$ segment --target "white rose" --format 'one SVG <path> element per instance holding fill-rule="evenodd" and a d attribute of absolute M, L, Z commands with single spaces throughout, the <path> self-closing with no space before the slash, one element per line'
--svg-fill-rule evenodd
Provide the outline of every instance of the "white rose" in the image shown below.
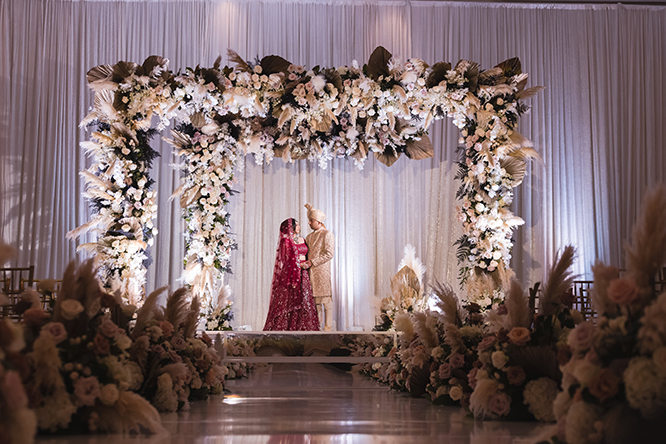
<path fill-rule="evenodd" d="M 457 401 L 461 399 L 463 395 L 463 391 L 461 387 L 456 385 L 456 386 L 451 387 L 449 394 L 452 400 Z"/>
<path fill-rule="evenodd" d="M 573 374 L 580 383 L 584 385 L 588 385 L 599 369 L 599 367 L 585 360 L 580 360 L 574 370 Z"/>
<path fill-rule="evenodd" d="M 492 363 L 495 368 L 500 369 L 504 367 L 508 361 L 509 360 L 508 356 L 501 351 L 496 351 L 492 353 L 491 357 Z"/>
<path fill-rule="evenodd" d="M 115 384 L 108 384 L 103 386 L 100 393 L 100 399 L 102 403 L 109 406 L 114 405 L 117 401 L 119 397 L 119 392 Z"/>
<path fill-rule="evenodd" d="M 79 301 L 72 299 L 67 299 L 60 304 L 60 309 L 62 317 L 67 320 L 73 320 L 78 317 L 78 315 L 84 311 L 84 307 Z"/>
<path fill-rule="evenodd" d="M 118 335 L 115 337 L 116 341 L 116 346 L 121 350 L 126 350 L 130 348 L 132 344 L 132 341 L 127 335 L 123 334 L 122 335 Z"/>

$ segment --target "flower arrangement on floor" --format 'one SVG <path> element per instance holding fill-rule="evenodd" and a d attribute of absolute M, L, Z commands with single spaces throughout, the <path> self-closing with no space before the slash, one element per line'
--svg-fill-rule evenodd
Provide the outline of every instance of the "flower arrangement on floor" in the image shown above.
<path fill-rule="evenodd" d="M 5 442 L 21 444 L 33 442 L 37 429 L 37 418 L 35 412 L 29 406 L 29 399 L 24 386 L 28 374 L 25 370 L 30 367 L 26 357 L 22 353 L 26 345 L 24 337 L 23 326 L 13 322 L 8 319 L 0 318 L 0 435 Z M 0 259 L 0 263 L 4 263 L 4 261 Z M 0 294 L 0 298 L 5 295 Z"/>
<path fill-rule="evenodd" d="M 199 338 L 194 337 L 199 319 L 199 303 L 196 297 L 188 304 L 188 291 L 184 288 L 178 289 L 167 298 L 166 306 L 162 308 L 157 305 L 158 297 L 167 287 L 152 292 L 137 313 L 136 323 L 132 331 L 134 342 L 130 350 L 132 359 L 141 367 L 144 377 L 138 392 L 147 399 L 160 411 L 189 410 L 189 400 L 205 399 L 209 393 L 222 393 L 224 377 L 227 372 L 212 344 L 212 340 L 205 333 Z"/>
<path fill-rule="evenodd" d="M 92 112 L 81 122 L 84 127 L 97 121 L 99 129 L 84 146 L 95 158 L 93 166 L 83 174 L 88 182 L 88 196 L 99 209 L 90 222 L 69 233 L 75 238 L 98 226 L 104 234 L 95 243 L 84 246 L 98 255 L 106 288 L 121 290 L 124 299 L 139 306 L 145 277 L 145 257 L 156 209 L 147 170 L 155 154 L 146 142 L 152 134 L 150 119 L 157 114 L 160 130 L 174 117 L 179 123 L 172 139 L 183 157 L 183 203 L 188 221 L 187 282 L 199 282 L 194 292 L 205 301 L 206 288 L 228 264 L 229 248 L 233 245 L 224 208 L 233 180 L 233 169 L 246 153 L 254 153 L 258 164 L 278 156 L 288 161 L 310 158 L 325 167 L 333 157 L 352 157 L 360 168 L 370 153 L 390 167 L 402 154 L 417 160 L 434 155 L 426 132 L 433 120 L 450 116 L 462 132 L 462 144 L 459 178 L 464 182 L 458 194 L 463 201 L 459 211 L 465 235 L 459 240 L 459 255 L 471 300 L 502 297 L 494 291 L 505 283 L 511 246 L 511 231 L 523 221 L 511 213 L 512 188 L 520 184 L 525 172 L 525 160 L 536 155 L 529 142 L 516 131 L 518 117 L 528 109 L 521 101 L 533 95 L 539 88 L 524 89 L 528 78 L 515 58 L 482 72 L 477 64 L 463 60 L 454 65 L 442 61 L 430 66 L 416 58 L 403 62 L 379 46 L 362 67 L 355 61 L 350 67 L 305 69 L 275 55 L 251 63 L 230 51 L 235 68 L 221 67 L 219 58 L 212 68 L 188 69 L 184 75 L 174 75 L 167 70 L 168 60 L 152 55 L 141 65 L 129 62 L 97 66 L 87 73 L 89 85 L 96 92 Z M 493 285 L 488 287 L 487 275 L 492 276 Z M 208 188 L 215 182 L 219 193 Z"/>
<path fill-rule="evenodd" d="M 256 356 L 255 350 L 257 349 L 257 340 L 240 337 L 227 337 L 224 347 L 226 348 L 226 357 L 252 357 Z M 233 363 L 226 363 L 227 373 L 226 379 L 238 379 L 247 377 L 254 365 L 246 362 L 237 362 Z"/>
<path fill-rule="evenodd" d="M 485 419 L 501 418 L 550 422 L 554 421 L 553 404 L 562 380 L 557 356 L 566 344 L 566 337 L 577 321 L 582 321 L 582 316 L 570 309 L 571 299 L 563 300 L 572 285 L 574 277 L 569 270 L 574 260 L 574 247 L 566 247 L 551 269 L 547 282 L 540 296 L 538 316 L 532 319 L 528 299 L 520 284 L 514 281 L 504 304 L 496 311 L 491 312 L 486 319 L 486 329 L 490 334 L 486 335 L 477 347 L 478 359 L 469 375 L 469 382 L 472 389 L 469 408 L 475 417 Z"/>
<path fill-rule="evenodd" d="M 234 315 L 232 309 L 233 304 L 229 299 L 231 292 L 230 286 L 223 286 L 218 293 L 217 297 L 213 304 L 205 316 L 205 329 L 208 331 L 231 331 L 232 329 L 230 322 L 233 320 Z"/>
<path fill-rule="evenodd" d="M 26 385 L 31 405 L 36 414 L 40 430 L 50 432 L 62 431 L 127 433 L 132 432 L 164 432 L 158 412 L 142 397 L 132 391 L 137 389 L 143 379 L 140 367 L 130 359 L 131 340 L 124 329 L 120 328 L 103 308 L 119 308 L 120 296 L 117 300 L 103 291 L 96 279 L 92 260 L 76 269 L 73 263 L 67 266 L 52 318 L 43 312 L 41 301 L 36 299 L 32 307 L 24 313 L 24 323 L 31 332 L 27 356 L 31 365 Z"/>
<path fill-rule="evenodd" d="M 394 325 L 395 320 L 398 315 L 415 311 L 423 311 L 427 303 L 427 296 L 424 294 L 422 282 L 425 269 L 421 262 L 416 256 L 415 248 L 411 245 L 407 244 L 404 249 L 404 256 L 398 267 L 398 272 L 392 277 L 390 286 L 391 292 L 389 295 L 381 300 L 380 313 L 381 323 L 374 327 L 374 331 L 391 331 L 395 330 Z"/>
<path fill-rule="evenodd" d="M 599 316 L 595 323 L 589 321 L 580 324 L 568 335 L 568 346 L 570 350 L 561 368 L 563 373 L 562 390 L 557 396 L 554 413 L 558 421 L 552 443 L 582 443 L 663 442 L 663 422 L 666 417 L 666 331 L 664 320 L 666 313 L 666 293 L 658 294 L 655 290 L 655 277 L 666 262 L 666 187 L 662 184 L 645 197 L 642 213 L 634 226 L 632 243 L 626 246 L 626 271 L 621 275 L 617 268 L 605 265 L 598 261 L 593 268 L 594 278 L 593 305 Z"/>

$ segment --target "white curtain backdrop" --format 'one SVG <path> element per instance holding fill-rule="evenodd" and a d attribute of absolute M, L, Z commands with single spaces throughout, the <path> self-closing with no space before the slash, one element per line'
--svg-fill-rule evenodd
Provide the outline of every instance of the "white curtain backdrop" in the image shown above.
<path fill-rule="evenodd" d="M 469 59 L 488 69 L 511 56 L 520 58 L 530 86 L 543 85 L 547 89 L 529 102 L 533 111 L 520 119 L 520 131 L 534 142 L 544 162 L 531 164 L 524 184 L 517 189 L 513 211 L 527 221 L 516 233 L 512 266 L 525 287 L 542 280 L 557 251 L 570 244 L 577 248 L 576 271 L 588 279 L 594 259 L 623 266 L 622 242 L 628 238 L 642 197 L 648 188 L 665 180 L 666 36 L 666 7 L 660 6 L 516 4 L 420 1 L 112 1 L 0 0 L 0 238 L 17 248 L 18 255 L 11 265 L 36 265 L 36 278 L 59 278 L 69 261 L 83 258 L 75 253 L 77 242 L 65 240 L 65 233 L 90 219 L 90 211 L 78 173 L 91 164 L 78 145 L 89 136 L 77 126 L 90 107 L 93 96 L 85 83 L 85 73 L 93 66 L 127 60 L 139 63 L 152 54 L 168 57 L 173 72 L 198 65 L 209 66 L 231 48 L 247 59 L 275 54 L 301 65 L 330 67 L 365 62 L 374 48 L 380 44 L 400 58 L 417 57 L 429 63 Z M 433 126 L 434 158 L 417 162 L 402 158 L 390 169 L 370 158 L 361 172 L 349 161 L 335 160 L 326 171 L 306 162 L 257 166 L 249 156 L 229 208 L 239 248 L 232 256 L 234 274 L 226 277 L 233 293 L 235 324 L 261 329 L 266 313 L 279 223 L 289 217 L 299 218 L 306 234 L 306 201 L 328 214 L 327 225 L 337 237 L 333 271 L 336 328 L 343 330 L 373 327 L 378 297 L 385 296 L 407 243 L 412 243 L 426 267 L 426 282 L 458 283 L 454 242 L 462 232 L 455 215 L 457 129 L 445 120 Z M 185 249 L 180 208 L 168 199 L 180 180 L 170 165 L 177 161 L 168 145 L 157 137 L 152 144 L 163 155 L 152 166 L 159 198 L 158 235 L 151 253 L 147 291 L 168 283 L 177 288 Z"/>

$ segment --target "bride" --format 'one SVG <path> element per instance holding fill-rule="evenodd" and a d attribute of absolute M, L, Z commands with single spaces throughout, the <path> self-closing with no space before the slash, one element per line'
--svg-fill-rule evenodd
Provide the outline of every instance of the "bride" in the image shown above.
<path fill-rule="evenodd" d="M 308 250 L 303 238 L 299 236 L 301 228 L 295 219 L 291 218 L 284 221 L 280 226 L 280 233 L 271 287 L 271 295 L 268 315 L 263 331 L 319 331 L 319 321 L 315 306 L 308 270 L 301 268 L 300 264 L 305 261 L 305 256 Z"/>

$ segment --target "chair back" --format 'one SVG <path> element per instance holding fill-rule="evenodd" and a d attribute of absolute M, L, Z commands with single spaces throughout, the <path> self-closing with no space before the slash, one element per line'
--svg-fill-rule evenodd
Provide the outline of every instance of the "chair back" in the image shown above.
<path fill-rule="evenodd" d="M 9 304 L 2 306 L 2 316 L 18 319 L 21 316 L 15 311 L 15 307 L 19 300 L 20 294 L 28 287 L 32 287 L 34 276 L 34 265 L 27 267 L 20 267 L 0 268 L 0 291 L 6 295 L 9 299 Z"/>

